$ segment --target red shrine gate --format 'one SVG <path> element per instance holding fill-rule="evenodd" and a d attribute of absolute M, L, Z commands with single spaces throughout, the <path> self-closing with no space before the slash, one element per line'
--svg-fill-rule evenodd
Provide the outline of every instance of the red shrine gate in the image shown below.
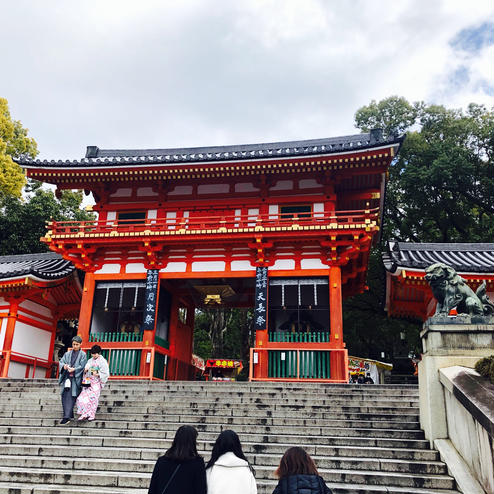
<path fill-rule="evenodd" d="M 90 146 L 84 159 L 72 162 L 20 161 L 30 178 L 57 185 L 58 189 L 80 188 L 94 195 L 96 220 L 83 222 L 52 222 L 43 242 L 86 273 L 78 328 L 86 347 L 97 341 L 109 356 L 112 375 L 129 378 L 186 379 L 190 376 L 195 307 L 210 303 L 255 308 L 258 319 L 255 348 L 251 352 L 251 379 L 348 382 L 348 362 L 342 327 L 342 298 L 364 291 L 369 250 L 379 230 L 387 169 L 401 143 L 401 138 L 383 139 L 379 130 L 367 134 L 307 141 L 221 147 L 157 150 L 102 150 Z M 264 304 L 259 305 L 256 277 L 265 273 Z"/>

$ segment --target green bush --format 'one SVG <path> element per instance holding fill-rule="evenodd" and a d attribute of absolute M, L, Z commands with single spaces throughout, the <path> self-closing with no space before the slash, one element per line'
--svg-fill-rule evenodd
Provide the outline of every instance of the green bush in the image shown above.
<path fill-rule="evenodd" d="M 494 355 L 484 358 L 478 361 L 475 365 L 475 370 L 482 376 L 488 378 L 490 382 L 494 384 Z"/>

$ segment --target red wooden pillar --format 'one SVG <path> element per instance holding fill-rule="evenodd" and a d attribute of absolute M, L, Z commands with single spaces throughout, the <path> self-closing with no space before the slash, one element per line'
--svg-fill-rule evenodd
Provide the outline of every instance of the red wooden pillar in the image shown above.
<path fill-rule="evenodd" d="M 14 298 L 10 298 L 10 304 L 9 311 L 7 317 L 6 333 L 4 340 L 3 350 L 9 352 L 11 351 L 14 334 L 15 326 L 17 319 L 18 311 L 18 307 L 22 299 Z M 5 361 L 3 366 L 2 373 L 1 377 L 8 377 L 8 373 L 10 362 L 10 352 L 7 356 L 4 354 Z"/>
<path fill-rule="evenodd" d="M 52 322 L 53 327 L 50 342 L 47 359 L 48 363 L 53 360 L 54 346 L 56 336 L 58 320 L 60 315 L 57 311 L 53 311 L 52 314 L 53 319 Z M 52 368 L 48 367 L 44 376 L 47 378 L 53 377 L 51 375 Z"/>
<path fill-rule="evenodd" d="M 84 345 L 88 343 L 91 323 L 93 300 L 95 289 L 95 283 L 94 274 L 86 272 L 85 277 L 80 312 L 79 316 L 78 335 L 81 336 Z"/>
<path fill-rule="evenodd" d="M 344 349 L 343 334 L 342 307 L 341 266 L 331 266 L 329 276 L 330 304 L 330 321 L 331 341 L 337 349 Z M 345 379 L 348 377 L 343 375 L 345 367 L 344 362 L 345 361 L 344 352 L 332 352 L 330 358 L 331 374 L 331 378 L 336 379 Z"/>
<path fill-rule="evenodd" d="M 256 330 L 256 347 L 254 351 L 258 356 L 258 363 L 254 365 L 254 378 L 268 378 L 268 351 L 255 351 L 258 349 L 266 348 L 268 341 L 268 329 L 265 330 Z"/>
<path fill-rule="evenodd" d="M 167 380 L 177 380 L 178 377 L 177 342 L 179 336 L 178 327 L 178 315 L 179 303 L 178 299 L 175 295 L 172 299 L 168 332 L 170 359 L 168 362 L 167 373 Z"/>

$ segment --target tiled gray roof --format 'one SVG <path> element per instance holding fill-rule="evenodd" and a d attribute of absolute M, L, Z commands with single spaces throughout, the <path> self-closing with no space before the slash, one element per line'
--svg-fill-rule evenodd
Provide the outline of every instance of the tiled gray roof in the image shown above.
<path fill-rule="evenodd" d="M 0 256 L 0 279 L 13 278 L 30 275 L 45 281 L 63 278 L 71 274 L 75 268 L 71 262 L 63 259 L 59 254 L 49 252 L 44 253 L 16 255 Z"/>
<path fill-rule="evenodd" d="M 383 256 L 384 265 L 388 271 L 395 272 L 399 267 L 404 268 L 423 269 L 437 262 L 442 262 L 452 267 L 459 272 L 494 273 L 494 243 L 419 243 L 397 242 L 388 242 L 388 251 Z"/>
<path fill-rule="evenodd" d="M 336 153 L 348 151 L 370 149 L 386 145 L 401 144 L 404 137 L 395 137 L 383 138 L 381 132 L 377 129 L 368 133 L 330 138 L 258 144 L 185 148 L 128 150 L 124 149 L 100 149 L 96 146 L 88 146 L 85 158 L 80 160 L 66 161 L 19 159 L 15 160 L 22 166 L 34 166 L 38 165 L 54 167 L 86 167 L 106 165 L 120 166 L 134 164 L 172 164 L 194 162 L 237 161 L 272 158 L 305 156 Z"/>

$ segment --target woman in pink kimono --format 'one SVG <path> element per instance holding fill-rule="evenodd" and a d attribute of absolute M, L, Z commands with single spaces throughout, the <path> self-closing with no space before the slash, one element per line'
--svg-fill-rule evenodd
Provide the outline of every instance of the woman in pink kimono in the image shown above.
<path fill-rule="evenodd" d="M 91 357 L 87 362 L 84 369 L 84 374 L 82 384 L 83 388 L 76 401 L 77 411 L 80 416 L 78 419 L 79 421 L 86 420 L 90 421 L 94 420 L 99 400 L 101 390 L 105 384 L 109 377 L 109 369 L 107 361 L 101 354 L 101 347 L 95 344 L 90 351 Z"/>

